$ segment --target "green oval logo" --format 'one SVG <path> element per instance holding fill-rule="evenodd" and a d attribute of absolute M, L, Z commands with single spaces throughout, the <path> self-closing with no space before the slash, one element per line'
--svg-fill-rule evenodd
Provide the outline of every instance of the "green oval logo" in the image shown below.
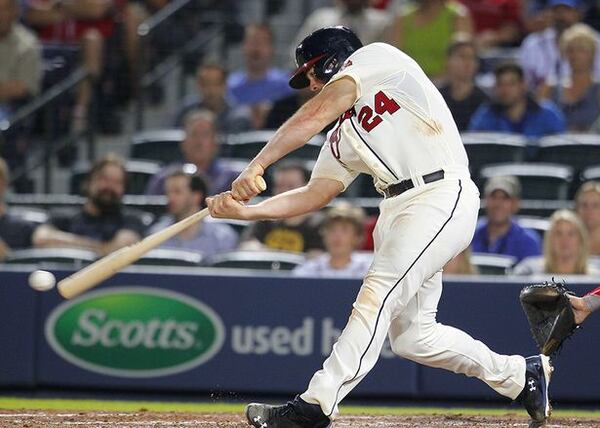
<path fill-rule="evenodd" d="M 195 299 L 175 292 L 143 287 L 120 287 L 115 289 L 103 290 L 89 293 L 75 300 L 65 302 L 55 308 L 46 321 L 45 332 L 47 340 L 53 349 L 66 360 L 80 367 L 103 374 L 126 377 L 152 377 L 168 375 L 188 370 L 209 360 L 220 350 L 224 341 L 224 329 L 222 321 L 212 309 Z"/>

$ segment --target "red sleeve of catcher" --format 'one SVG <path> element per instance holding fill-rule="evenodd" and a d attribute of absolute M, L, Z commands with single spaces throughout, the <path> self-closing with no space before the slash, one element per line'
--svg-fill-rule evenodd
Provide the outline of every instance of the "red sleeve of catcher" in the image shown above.
<path fill-rule="evenodd" d="M 593 295 L 600 296 L 600 286 L 598 287 L 592 291 L 587 294 L 586 295 L 586 296 Z"/>

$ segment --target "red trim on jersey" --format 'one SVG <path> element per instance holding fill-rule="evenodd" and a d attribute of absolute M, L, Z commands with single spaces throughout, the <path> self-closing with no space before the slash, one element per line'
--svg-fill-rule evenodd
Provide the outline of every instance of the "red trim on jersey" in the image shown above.
<path fill-rule="evenodd" d="M 592 291 L 587 294 L 586 295 L 586 296 L 593 295 L 600 296 L 600 286 L 598 287 Z"/>

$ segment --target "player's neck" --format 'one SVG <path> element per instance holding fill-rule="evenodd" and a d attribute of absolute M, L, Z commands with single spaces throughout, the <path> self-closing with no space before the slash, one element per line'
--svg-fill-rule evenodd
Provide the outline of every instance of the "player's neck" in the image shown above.
<path fill-rule="evenodd" d="M 0 202 L 0 217 L 4 216 L 6 214 L 7 208 L 6 204 L 2 202 Z"/>

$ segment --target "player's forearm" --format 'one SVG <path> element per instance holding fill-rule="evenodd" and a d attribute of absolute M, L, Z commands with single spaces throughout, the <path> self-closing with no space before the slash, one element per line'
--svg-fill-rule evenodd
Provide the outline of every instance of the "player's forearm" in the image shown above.
<path fill-rule="evenodd" d="M 268 199 L 256 205 L 247 208 L 248 220 L 272 220 L 293 217 L 315 211 L 325 206 L 338 194 L 342 191 L 343 187 L 341 183 L 330 180 L 313 180 L 308 184 L 300 188 L 285 192 Z"/>
<path fill-rule="evenodd" d="M 342 78 L 323 89 L 319 94 L 308 101 L 289 119 L 280 127 L 273 137 L 259 153 L 252 162 L 259 165 L 264 169 L 294 150 L 302 146 L 315 135 L 320 132 L 330 123 L 335 120 L 345 112 L 350 109 L 356 100 L 356 84 L 349 78 Z"/>
<path fill-rule="evenodd" d="M 281 126 L 267 144 L 259 153 L 253 161 L 253 163 L 257 163 L 265 169 L 289 153 L 301 147 L 315 135 L 319 133 L 328 123 L 324 123 L 315 114 L 316 106 L 308 106 L 305 104 L 300 110 Z"/>
<path fill-rule="evenodd" d="M 600 307 L 600 287 L 599 287 L 587 295 L 583 297 L 583 299 L 590 309 L 591 312 L 597 311 Z"/>

